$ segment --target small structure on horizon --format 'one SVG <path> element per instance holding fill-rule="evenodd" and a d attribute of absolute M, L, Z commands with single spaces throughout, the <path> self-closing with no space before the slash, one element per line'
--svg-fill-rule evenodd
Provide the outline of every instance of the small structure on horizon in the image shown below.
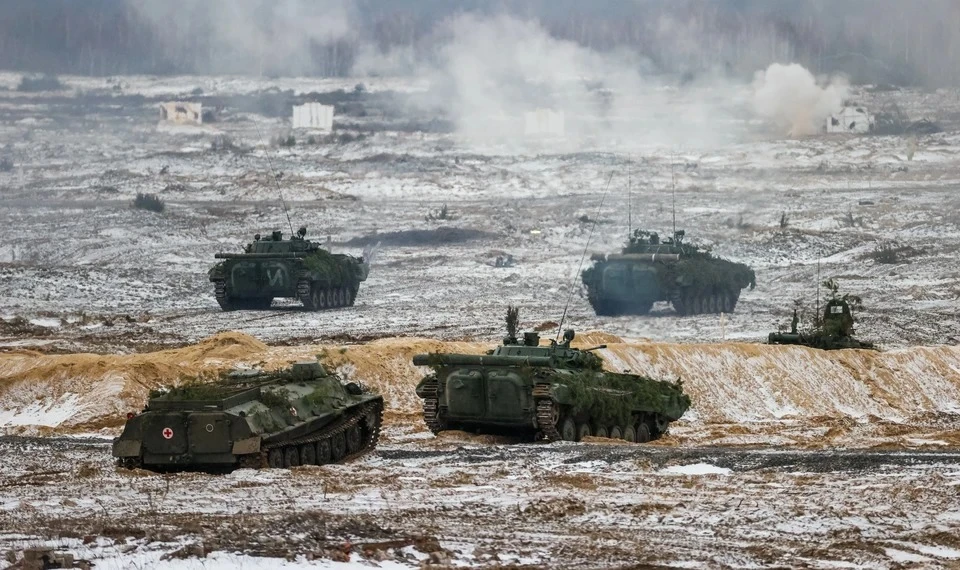
<path fill-rule="evenodd" d="M 875 124 L 875 117 L 869 113 L 866 107 L 860 105 L 858 106 L 845 106 L 837 113 L 831 114 L 826 121 L 826 132 L 831 134 L 836 133 L 852 133 L 859 134 L 871 132 Z"/>
<path fill-rule="evenodd" d="M 189 102 L 166 102 L 160 104 L 161 120 L 179 124 L 202 125 L 203 119 L 202 104 Z"/>
<path fill-rule="evenodd" d="M 524 134 L 527 136 L 563 136 L 565 131 L 565 120 L 563 111 L 555 111 L 551 109 L 538 108 L 534 111 L 525 113 L 524 118 Z"/>
<path fill-rule="evenodd" d="M 334 107 L 320 104 L 320 103 L 312 102 L 297 106 L 293 106 L 292 119 L 292 128 L 297 129 L 316 129 L 329 131 L 332 130 L 333 123 Z"/>

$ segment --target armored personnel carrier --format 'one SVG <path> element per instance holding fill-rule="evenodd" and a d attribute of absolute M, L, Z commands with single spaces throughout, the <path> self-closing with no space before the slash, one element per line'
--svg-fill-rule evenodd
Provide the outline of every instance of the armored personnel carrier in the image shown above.
<path fill-rule="evenodd" d="M 194 382 L 163 392 L 154 392 L 142 412 L 129 414 L 122 434 L 114 440 L 112 453 L 119 465 L 129 468 L 140 467 L 157 471 L 180 470 L 227 471 L 240 467 L 290 467 L 299 465 L 336 463 L 371 450 L 377 445 L 384 399 L 355 383 L 343 383 L 338 376 L 327 372 L 319 362 L 297 362 L 289 368 L 274 372 L 252 371 L 230 373 L 211 383 Z"/>
<path fill-rule="evenodd" d="M 801 345 L 824 350 L 847 349 L 876 349 L 875 344 L 853 338 L 853 329 L 854 321 L 851 308 L 851 302 L 856 305 L 860 305 L 860 297 L 838 296 L 836 281 L 829 280 L 823 285 L 832 290 L 832 296 L 826 303 L 822 314 L 810 329 L 805 331 L 799 330 L 799 317 L 795 308 L 789 332 L 773 332 L 768 335 L 768 344 Z"/>
<path fill-rule="evenodd" d="M 246 246 L 243 253 L 216 253 L 215 258 L 223 260 L 209 270 L 209 280 L 213 282 L 216 299 L 224 311 L 240 309 L 267 309 L 276 297 L 299 299 L 308 310 L 353 306 L 361 282 L 369 275 L 369 260 L 362 257 L 331 253 L 321 248 L 319 244 L 305 239 L 306 227 L 302 227 L 289 239 L 284 239 L 281 231 L 274 231 L 267 239 L 255 234 L 254 241 Z"/>
<path fill-rule="evenodd" d="M 416 393 L 422 399 L 425 424 L 435 433 L 453 429 L 510 435 L 531 439 L 578 441 L 590 435 L 622 439 L 632 442 L 646 442 L 664 435 L 669 423 L 680 418 L 690 405 L 690 398 L 683 392 L 681 382 L 658 381 L 641 375 L 603 371 L 601 360 L 593 351 L 606 345 L 584 350 L 569 346 L 575 335 L 573 330 L 565 331 L 563 342 L 541 346 L 539 334 L 532 332 L 524 333 L 522 340 L 516 338 L 516 309 L 508 309 L 508 334 L 502 345 L 482 355 L 432 353 L 415 355 L 413 363 L 434 369 L 417 386 Z"/>
<path fill-rule="evenodd" d="M 637 230 L 619 254 L 593 254 L 594 265 L 583 271 L 582 280 L 587 290 L 588 300 L 598 315 L 647 314 L 655 301 L 669 301 L 679 316 L 709 313 L 733 312 L 743 288 L 755 286 L 755 273 L 748 265 L 717 258 L 708 252 L 683 242 L 685 231 L 675 231 L 673 238 L 661 241 L 657 233 Z"/>

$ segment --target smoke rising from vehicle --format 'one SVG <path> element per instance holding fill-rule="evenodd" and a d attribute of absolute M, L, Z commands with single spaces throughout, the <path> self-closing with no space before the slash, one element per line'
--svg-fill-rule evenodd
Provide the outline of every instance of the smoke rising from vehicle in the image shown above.
<path fill-rule="evenodd" d="M 767 69 L 757 72 L 753 84 L 753 95 L 754 109 L 758 115 L 773 122 L 792 136 L 816 134 L 831 113 L 840 109 L 848 91 L 846 82 L 839 78 L 833 78 L 824 84 L 817 82 L 812 73 L 797 63 L 785 65 L 776 63 L 770 65 Z"/>

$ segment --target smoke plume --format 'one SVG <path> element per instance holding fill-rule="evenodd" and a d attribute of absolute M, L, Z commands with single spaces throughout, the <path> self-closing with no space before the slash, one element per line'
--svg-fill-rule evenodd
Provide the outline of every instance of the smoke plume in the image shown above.
<path fill-rule="evenodd" d="M 758 115 L 772 121 L 792 136 L 814 134 L 820 131 L 821 126 L 830 114 L 840 109 L 847 94 L 847 84 L 839 78 L 834 78 L 825 84 L 819 84 L 811 73 L 799 64 L 784 65 L 775 63 L 771 65 L 764 71 L 757 71 L 753 84 L 753 100 L 755 109 Z"/>

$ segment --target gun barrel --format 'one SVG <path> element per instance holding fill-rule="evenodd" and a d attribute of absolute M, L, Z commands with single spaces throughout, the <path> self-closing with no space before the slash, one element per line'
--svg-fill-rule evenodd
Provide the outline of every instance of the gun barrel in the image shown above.
<path fill-rule="evenodd" d="M 672 253 L 630 253 L 628 254 L 595 254 L 590 257 L 596 261 L 635 261 L 658 262 L 678 262 L 682 254 Z"/>

